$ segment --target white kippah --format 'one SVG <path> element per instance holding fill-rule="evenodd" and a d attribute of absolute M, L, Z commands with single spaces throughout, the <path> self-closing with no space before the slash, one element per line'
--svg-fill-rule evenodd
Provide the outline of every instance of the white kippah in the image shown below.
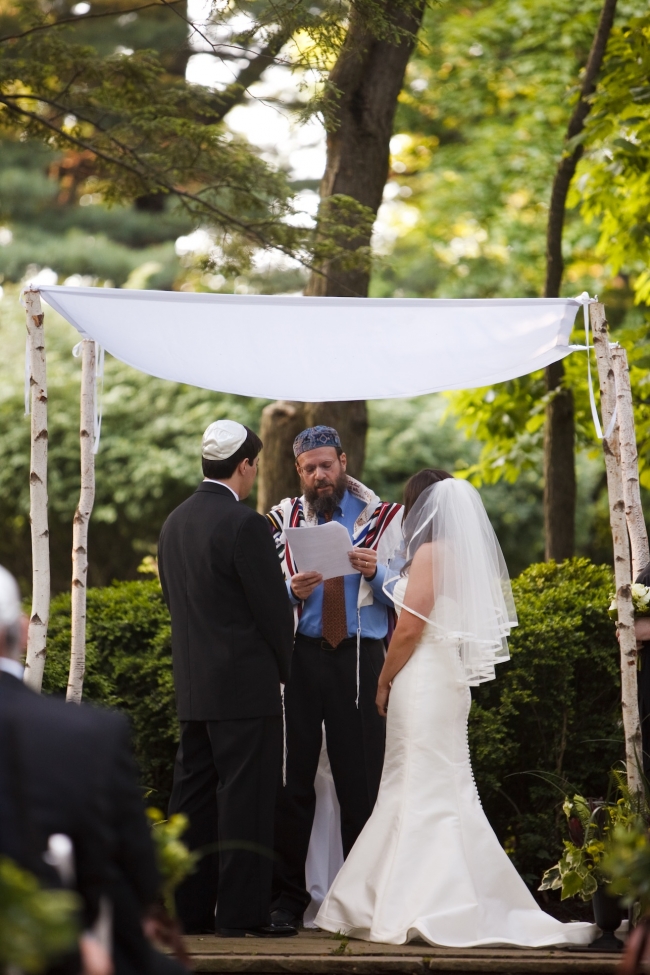
<path fill-rule="evenodd" d="M 19 590 L 15 579 L 6 569 L 0 566 L 0 628 L 4 629 L 15 624 L 20 618 L 22 610 Z"/>
<path fill-rule="evenodd" d="M 246 440 L 247 434 L 246 428 L 241 424 L 235 421 L 225 419 L 211 423 L 204 433 L 202 443 L 202 456 L 209 460 L 224 460 L 232 456 Z"/>

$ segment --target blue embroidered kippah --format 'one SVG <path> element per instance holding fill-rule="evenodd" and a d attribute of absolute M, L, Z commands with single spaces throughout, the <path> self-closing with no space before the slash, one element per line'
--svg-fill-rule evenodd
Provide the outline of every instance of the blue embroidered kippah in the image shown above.
<path fill-rule="evenodd" d="M 296 458 L 303 453 L 321 447 L 333 447 L 341 449 L 341 443 L 340 438 L 337 432 L 334 428 L 323 425 L 318 425 L 308 428 L 303 431 L 295 438 L 293 446 L 294 454 Z"/>

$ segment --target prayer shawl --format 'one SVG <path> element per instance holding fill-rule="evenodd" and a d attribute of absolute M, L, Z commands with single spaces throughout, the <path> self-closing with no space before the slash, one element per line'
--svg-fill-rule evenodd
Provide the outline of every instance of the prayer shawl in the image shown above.
<path fill-rule="evenodd" d="M 352 545 L 377 550 L 379 564 L 386 564 L 401 542 L 402 504 L 382 502 L 375 493 L 356 480 L 348 476 L 347 489 L 353 496 L 363 501 L 366 505 L 354 522 Z M 299 527 L 318 524 L 318 518 L 311 510 L 304 497 L 284 499 L 267 514 L 282 567 L 285 579 L 289 580 L 297 571 L 284 532 L 284 527 Z M 361 576 L 357 608 L 358 621 L 361 607 L 371 605 L 374 601 L 372 590 L 366 579 Z M 295 609 L 295 619 L 297 627 L 302 610 L 301 602 Z"/>

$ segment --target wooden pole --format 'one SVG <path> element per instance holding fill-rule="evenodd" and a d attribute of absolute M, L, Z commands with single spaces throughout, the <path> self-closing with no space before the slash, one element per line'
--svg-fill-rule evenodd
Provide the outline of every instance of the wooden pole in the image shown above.
<path fill-rule="evenodd" d="M 621 462 L 618 423 L 614 423 L 614 429 L 603 441 L 607 480 L 613 546 L 618 620 L 617 625 L 620 649 L 622 710 L 628 785 L 633 793 L 641 793 L 642 777 L 641 765 L 642 747 L 637 692 L 637 652 L 631 591 L 632 573 Z M 599 376 L 602 416 L 605 433 L 613 416 L 616 403 L 615 377 L 604 306 L 598 302 L 589 306 Z"/>
<path fill-rule="evenodd" d="M 32 550 L 32 605 L 29 624 L 25 676 L 25 683 L 33 690 L 40 693 L 45 662 L 50 600 L 50 571 L 47 480 L 48 434 L 46 361 L 43 316 L 38 290 L 25 290 L 24 295 L 28 339 L 31 407 L 30 504 L 30 515 Z"/>
<path fill-rule="evenodd" d="M 650 561 L 650 555 L 647 531 L 641 502 L 637 447 L 635 433 L 633 406 L 626 349 L 616 345 L 611 350 L 613 368 L 616 386 L 616 403 L 621 465 L 626 517 L 630 541 L 632 558 L 632 575 L 634 580 Z"/>
<path fill-rule="evenodd" d="M 80 440 L 81 478 L 80 497 L 73 521 L 71 615 L 71 655 L 66 700 L 73 703 L 81 703 L 85 671 L 88 550 L 88 529 L 95 496 L 94 437 L 96 374 L 96 345 L 94 340 L 84 339 L 81 343 L 81 357 L 82 361 L 80 407 Z"/>

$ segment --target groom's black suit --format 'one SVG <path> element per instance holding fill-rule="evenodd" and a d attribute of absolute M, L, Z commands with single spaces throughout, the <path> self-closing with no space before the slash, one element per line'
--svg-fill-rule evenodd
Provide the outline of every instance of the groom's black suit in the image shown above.
<path fill-rule="evenodd" d="M 181 739 L 175 767 L 170 813 L 184 812 L 191 824 L 186 838 L 193 849 L 219 846 L 219 852 L 202 857 L 197 872 L 180 887 L 177 902 L 180 916 L 188 932 L 214 928 L 214 908 L 217 901 L 217 928 L 253 928 L 268 924 L 271 890 L 274 804 L 282 763 L 282 711 L 280 683 L 288 680 L 293 643 L 293 616 L 274 545 L 265 518 L 238 501 L 226 486 L 204 481 L 193 495 L 170 514 L 162 530 L 158 551 L 162 589 L 172 617 L 172 656 Z"/>

